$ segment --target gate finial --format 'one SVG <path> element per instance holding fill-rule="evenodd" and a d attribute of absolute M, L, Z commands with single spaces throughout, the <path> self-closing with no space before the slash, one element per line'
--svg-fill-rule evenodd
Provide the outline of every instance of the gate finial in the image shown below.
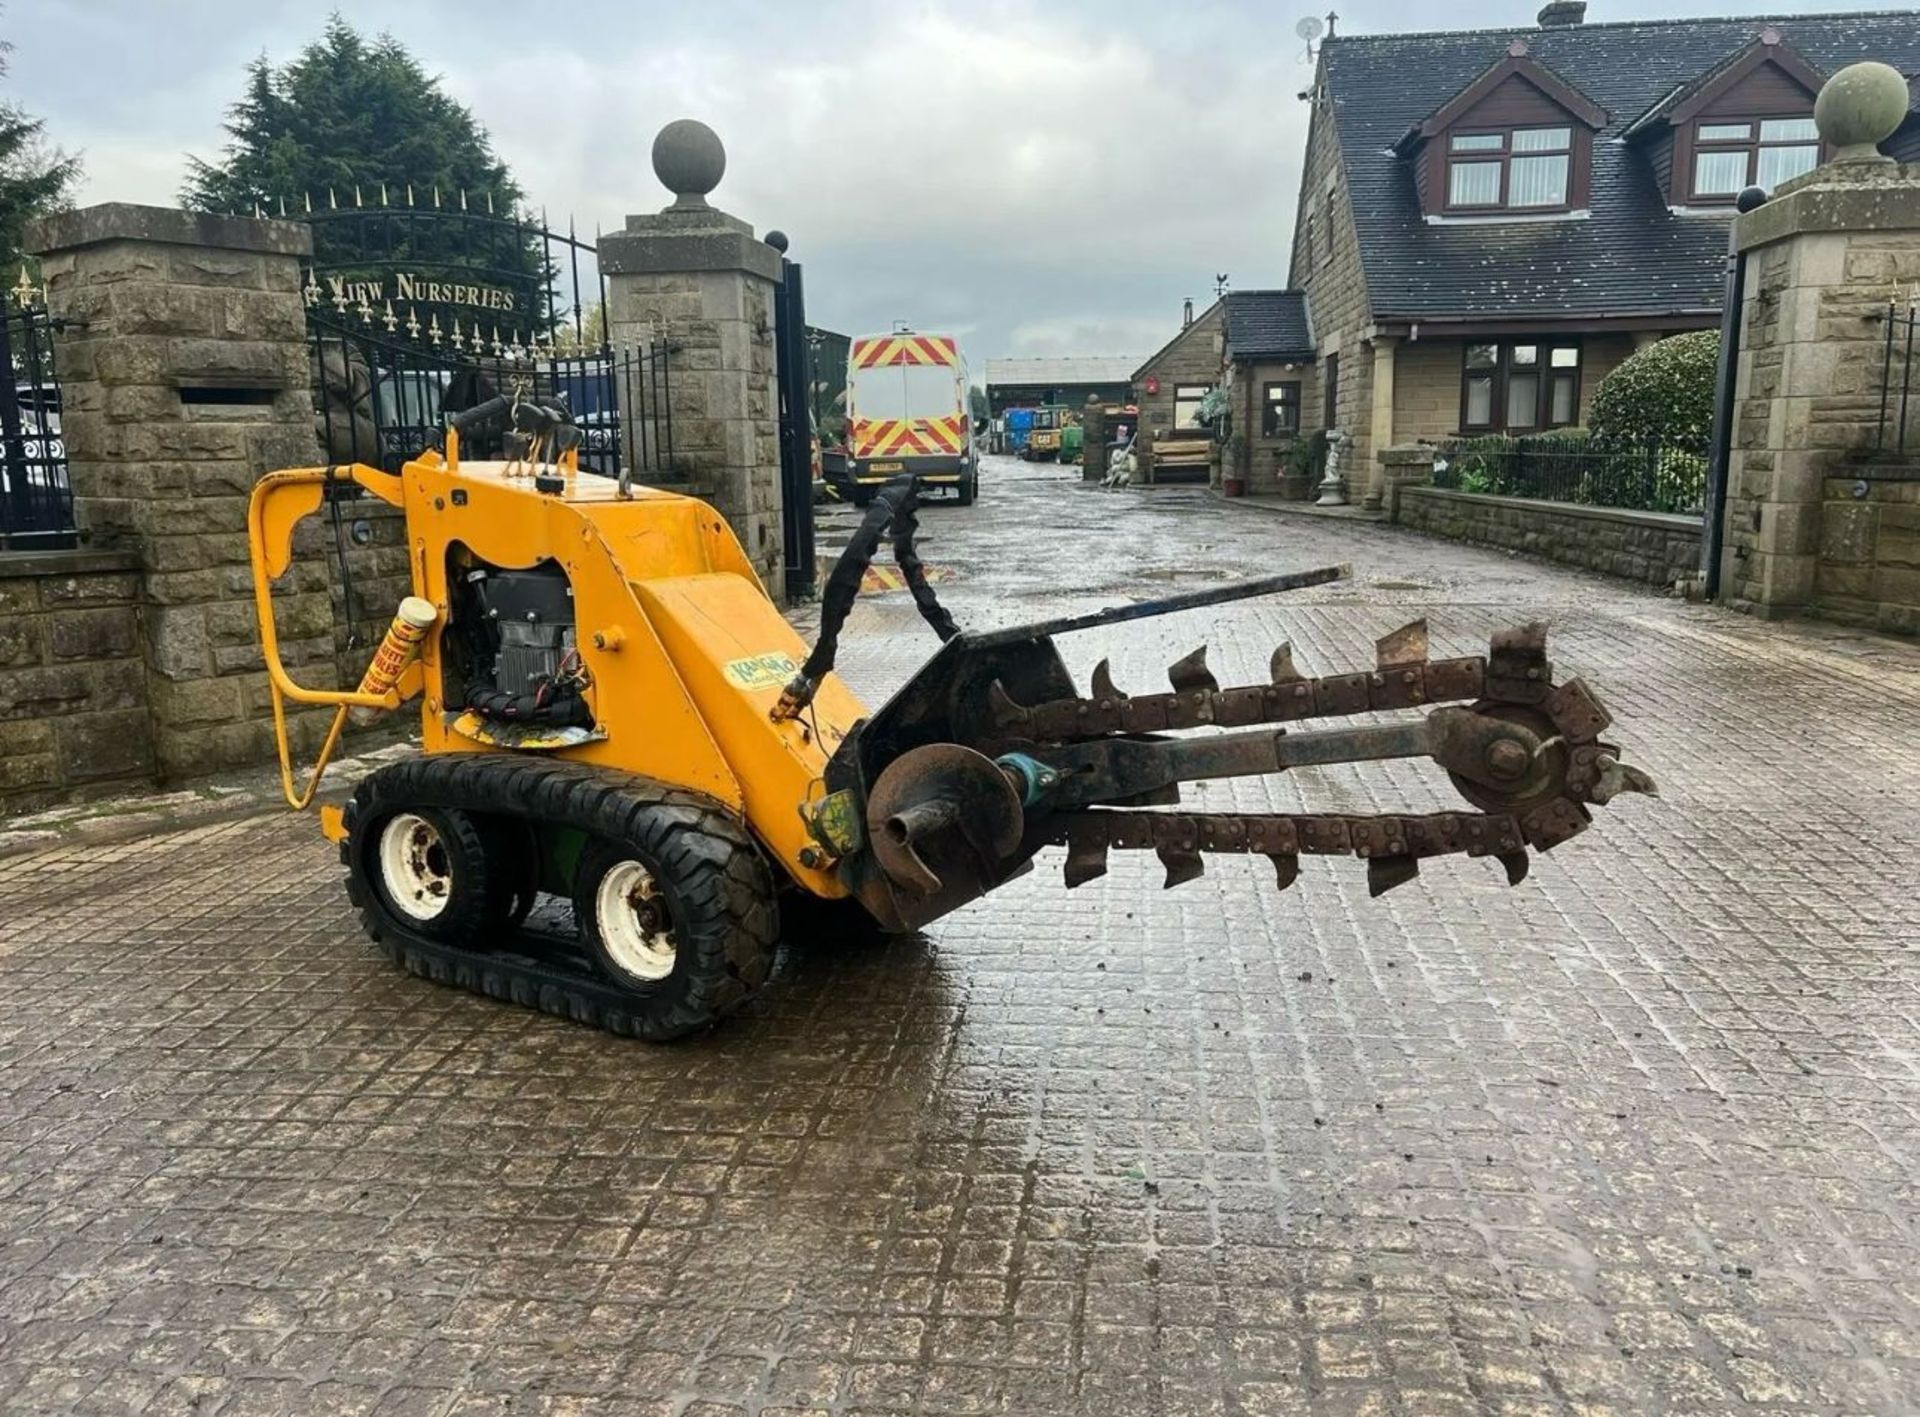
<path fill-rule="evenodd" d="M 652 149 L 652 163 L 657 178 L 675 197 L 674 207 L 682 210 L 709 208 L 707 196 L 718 184 L 725 172 L 727 154 L 718 136 L 708 125 L 693 119 L 677 119 L 664 126 L 656 136 Z"/>

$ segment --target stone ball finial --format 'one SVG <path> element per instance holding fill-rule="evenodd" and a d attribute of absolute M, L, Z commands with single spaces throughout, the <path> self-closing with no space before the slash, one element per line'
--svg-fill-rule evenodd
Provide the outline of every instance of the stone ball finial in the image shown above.
<path fill-rule="evenodd" d="M 766 245 L 783 255 L 787 252 L 790 246 L 789 238 L 784 231 L 777 229 L 768 231 L 762 239 Z"/>
<path fill-rule="evenodd" d="M 1897 69 L 1876 60 L 1848 65 L 1828 79 L 1817 96 L 1814 117 L 1822 138 L 1835 148 L 1833 163 L 1886 163 L 1892 160 L 1879 153 L 1876 146 L 1904 122 L 1910 102 L 1907 81 Z"/>
<path fill-rule="evenodd" d="M 709 126 L 695 119 L 678 119 L 666 124 L 657 135 L 652 146 L 652 165 L 658 180 L 676 196 L 675 207 L 708 207 L 707 196 L 720 182 L 726 168 L 726 153 L 720 138 Z"/>

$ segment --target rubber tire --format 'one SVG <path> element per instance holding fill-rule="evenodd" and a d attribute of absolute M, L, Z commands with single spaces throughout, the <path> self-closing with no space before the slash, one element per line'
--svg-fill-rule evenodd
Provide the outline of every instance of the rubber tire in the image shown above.
<path fill-rule="evenodd" d="M 456 941 L 490 936 L 511 908 L 511 880 L 496 869 L 490 834 L 484 824 L 461 809 L 399 805 L 373 819 L 368 830 L 359 833 L 365 855 L 361 866 L 368 881 L 392 916 L 431 938 Z M 387 823 L 405 811 L 425 819 L 436 831 L 447 854 L 452 884 L 446 908 L 430 921 L 414 920 L 393 903 L 379 866 L 379 843 Z"/>
<path fill-rule="evenodd" d="M 977 497 L 977 474 L 971 476 L 963 477 L 957 485 L 956 494 L 956 504 L 963 507 L 973 505 Z"/>
<path fill-rule="evenodd" d="M 857 508 L 866 508 L 871 502 L 874 495 L 873 489 L 861 487 L 854 490 L 851 494 L 850 499 L 853 506 Z"/>
<path fill-rule="evenodd" d="M 635 1010 L 650 1019 L 687 1020 L 684 1032 L 716 1016 L 717 1007 L 736 993 L 745 978 L 765 978 L 773 942 L 758 940 L 749 921 L 771 886 L 759 851 L 707 832 L 673 806 L 642 806 L 631 815 L 623 840 L 595 839 L 583 851 L 572 895 L 583 946 L 608 979 L 633 997 Z M 671 918 L 676 952 L 673 970 L 663 981 L 643 981 L 627 974 L 612 959 L 600 935 L 595 899 L 603 876 L 615 863 L 636 859 L 655 879 Z"/>
<path fill-rule="evenodd" d="M 631 1037 L 660 1042 L 701 1031 L 743 1004 L 772 974 L 781 930 L 771 868 L 739 816 L 703 795 L 612 769 L 521 754 L 433 754 L 388 765 L 362 779 L 345 811 L 349 837 L 341 848 L 349 895 L 370 938 L 393 963 L 415 975 Z M 688 880 L 689 913 L 702 923 L 689 946 L 701 960 L 697 989 L 643 995 L 604 982 L 599 976 L 486 952 L 484 937 L 457 943 L 435 939 L 409 927 L 376 898 L 364 869 L 366 825 L 401 810 L 457 806 L 479 815 L 535 820 L 639 845 Z"/>

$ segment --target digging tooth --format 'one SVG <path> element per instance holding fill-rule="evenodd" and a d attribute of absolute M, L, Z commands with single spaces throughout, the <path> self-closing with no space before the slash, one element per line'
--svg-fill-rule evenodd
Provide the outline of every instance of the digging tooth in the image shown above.
<path fill-rule="evenodd" d="M 1168 669 L 1169 680 L 1176 693 L 1199 691 L 1209 693 L 1217 692 L 1219 684 L 1207 667 L 1207 649 L 1204 644 L 1172 665 Z"/>
<path fill-rule="evenodd" d="M 995 725 L 1000 727 L 1027 722 L 1031 711 L 1011 698 L 1000 681 L 995 679 L 989 687 L 989 708 Z"/>
<path fill-rule="evenodd" d="M 1294 666 L 1290 642 L 1282 642 L 1272 653 L 1270 660 L 1270 681 L 1275 684 L 1283 684 L 1297 681 L 1302 677 Z"/>
<path fill-rule="evenodd" d="M 1092 676 L 1093 698 L 1098 699 L 1122 699 L 1128 696 L 1118 690 L 1112 679 L 1109 660 L 1103 658 L 1094 669 Z"/>
<path fill-rule="evenodd" d="M 1422 617 L 1380 638 L 1376 643 L 1377 667 L 1382 669 L 1425 663 L 1429 654 L 1428 621 Z"/>
<path fill-rule="evenodd" d="M 1497 858 L 1506 871 L 1509 886 L 1518 886 L 1527 876 L 1530 865 L 1530 858 L 1525 850 L 1501 853 Z"/>
<path fill-rule="evenodd" d="M 1419 875 L 1419 865 L 1416 858 L 1406 855 L 1373 857 L 1368 860 L 1368 881 L 1370 897 L 1377 897 L 1396 887 L 1414 879 Z"/>
<path fill-rule="evenodd" d="M 1297 854 L 1289 853 L 1279 853 L 1268 856 L 1275 869 L 1278 889 L 1283 891 L 1290 887 L 1297 879 L 1299 874 L 1299 863 Z"/>
<path fill-rule="evenodd" d="M 1071 889 L 1105 875 L 1108 869 L 1108 843 L 1104 837 L 1091 834 L 1076 834 L 1069 840 L 1069 850 L 1064 869 L 1064 884 Z"/>
<path fill-rule="evenodd" d="M 1590 792 L 1591 801 L 1599 805 L 1604 805 L 1623 792 L 1634 792 L 1657 797 L 1659 793 L 1657 783 L 1641 769 L 1622 763 L 1611 754 L 1600 757 L 1598 781 Z"/>
<path fill-rule="evenodd" d="M 1163 845 L 1156 848 L 1156 853 L 1167 873 L 1163 889 L 1169 889 L 1200 877 L 1204 874 L 1204 862 L 1199 854 L 1189 849 L 1170 845 Z"/>

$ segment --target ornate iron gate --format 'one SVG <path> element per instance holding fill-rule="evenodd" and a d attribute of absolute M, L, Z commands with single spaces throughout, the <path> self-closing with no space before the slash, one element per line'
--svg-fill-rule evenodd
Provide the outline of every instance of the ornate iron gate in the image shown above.
<path fill-rule="evenodd" d="M 362 461 L 391 470 L 442 440 L 446 416 L 503 393 L 541 402 L 564 401 L 583 430 L 581 467 L 609 476 L 626 467 L 642 480 L 671 470 L 670 347 L 663 344 L 616 350 L 606 338 L 604 288 L 593 245 L 521 216 L 474 209 L 464 194 L 448 206 L 437 191 L 424 206 L 405 188 L 405 205 L 388 204 L 384 188 L 378 206 L 328 204 L 302 213 L 314 230 L 315 256 L 305 280 L 317 435 L 330 461 Z M 467 441 L 480 456 L 498 455 L 499 434 Z"/>
<path fill-rule="evenodd" d="M 0 368 L 5 370 L 4 384 L 0 386 L 0 552 L 72 548 L 77 542 L 62 425 L 60 389 L 55 370 L 51 335 L 53 324 L 23 268 L 19 284 L 11 291 L 0 290 Z"/>

